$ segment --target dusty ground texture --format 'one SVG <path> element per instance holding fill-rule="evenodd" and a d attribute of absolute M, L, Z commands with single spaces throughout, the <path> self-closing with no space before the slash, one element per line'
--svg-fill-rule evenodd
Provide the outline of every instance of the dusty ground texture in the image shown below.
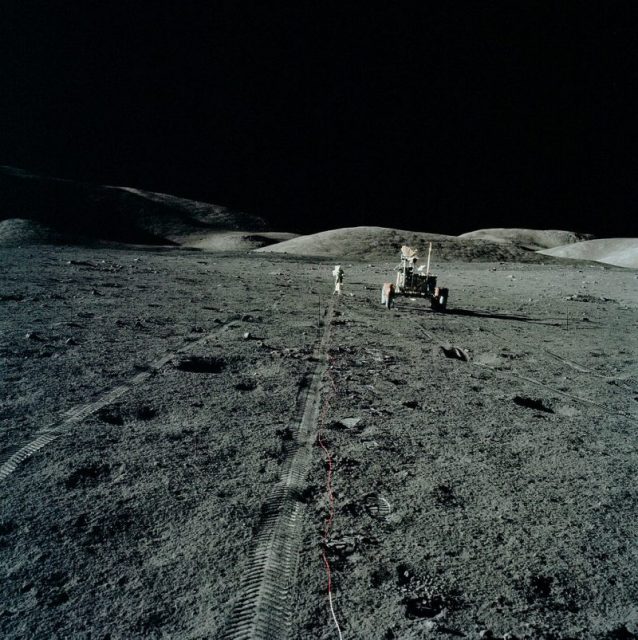
<path fill-rule="evenodd" d="M 637 520 L 638 282 L 634 271 L 585 264 L 446 263 L 439 271 L 440 283 L 451 290 L 449 314 L 432 314 L 423 302 L 400 299 L 390 312 L 379 305 L 380 283 L 391 278 L 394 263 L 346 264 L 346 291 L 333 318 L 324 419 L 317 425 L 334 459 L 335 520 L 329 546 L 337 617 L 347 638 L 379 640 L 426 638 L 630 638 L 638 636 Z M 313 367 L 312 349 L 321 329 L 319 312 L 331 292 L 332 263 L 267 254 L 223 255 L 181 250 L 29 247 L 2 250 L 0 362 L 1 406 L 0 463 L 60 419 L 62 413 L 134 378 L 157 359 L 209 336 L 187 355 L 175 356 L 146 380 L 33 455 L 0 484 L 0 636 L 8 638 L 220 638 L 232 614 L 264 502 L 281 473 L 300 415 L 300 393 Z M 337 637 L 328 612 L 321 540 L 328 507 L 325 453 L 318 446 L 301 500 L 306 506 L 298 576 L 292 600 L 292 637 L 300 640 Z"/>

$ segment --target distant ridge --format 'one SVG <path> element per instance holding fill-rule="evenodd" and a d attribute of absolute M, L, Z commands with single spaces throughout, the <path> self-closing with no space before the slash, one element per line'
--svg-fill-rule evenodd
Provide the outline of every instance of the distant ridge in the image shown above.
<path fill-rule="evenodd" d="M 247 252 L 262 247 L 271 245 L 297 237 L 294 233 L 276 232 L 219 231 L 217 232 L 209 233 L 202 237 L 193 237 L 185 239 L 181 246 L 193 247 L 211 251 L 238 251 Z"/>
<path fill-rule="evenodd" d="M 595 261 L 616 266 L 638 269 L 638 238 L 602 238 L 553 248 L 538 252 L 545 255 L 561 258 Z"/>
<path fill-rule="evenodd" d="M 539 262 L 543 259 L 537 254 L 511 242 L 497 242 L 479 239 L 469 239 L 453 236 L 381 227 L 361 226 L 331 230 L 299 237 L 283 242 L 255 250 L 261 252 L 286 253 L 311 257 L 331 257 L 337 259 L 366 260 L 377 259 L 393 260 L 398 258 L 401 246 L 406 244 L 420 250 L 421 256 L 425 258 L 428 246 L 432 242 L 434 254 L 437 260 L 483 261 L 518 261 Z"/>
<path fill-rule="evenodd" d="M 594 235 L 560 230 L 541 230 L 521 228 L 488 228 L 476 230 L 457 236 L 462 239 L 482 240 L 499 243 L 511 243 L 530 250 L 546 249 L 592 239 Z"/>
<path fill-rule="evenodd" d="M 20 169 L 0 166 L 0 219 L 24 219 L 36 221 L 49 227 L 57 233 L 79 235 L 89 238 L 129 243 L 156 244 L 180 244 L 184 238 L 202 237 L 209 233 L 219 231 L 266 231 L 268 226 L 262 218 L 217 205 L 126 187 L 102 186 L 62 179 L 39 176 Z"/>

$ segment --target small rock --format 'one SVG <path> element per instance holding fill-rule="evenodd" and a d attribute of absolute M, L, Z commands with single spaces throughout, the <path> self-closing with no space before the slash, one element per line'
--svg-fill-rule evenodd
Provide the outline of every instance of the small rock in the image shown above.
<path fill-rule="evenodd" d="M 252 334 L 249 332 L 244 332 L 242 337 L 243 337 L 244 340 L 249 340 L 252 338 Z"/>
<path fill-rule="evenodd" d="M 43 341 L 43 339 L 40 335 L 35 332 L 28 332 L 25 334 L 25 338 L 34 341 Z"/>
<path fill-rule="evenodd" d="M 403 516 L 396 512 L 394 512 L 387 516 L 386 515 L 386 520 L 389 524 L 400 525 L 403 521 Z"/>
<path fill-rule="evenodd" d="M 66 345 L 70 346 L 74 346 L 78 344 L 78 343 L 73 337 L 69 337 L 65 342 Z"/>

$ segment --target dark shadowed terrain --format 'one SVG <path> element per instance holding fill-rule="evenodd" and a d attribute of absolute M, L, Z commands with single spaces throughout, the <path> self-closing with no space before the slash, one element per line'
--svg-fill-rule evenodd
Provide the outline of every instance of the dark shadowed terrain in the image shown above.
<path fill-rule="evenodd" d="M 99 185 L 33 174 L 13 167 L 0 166 L 0 220 L 27 220 L 36 222 L 37 228 L 48 227 L 56 234 L 55 241 L 109 241 L 158 245 L 172 245 L 200 239 L 214 232 L 235 230 L 265 231 L 267 223 L 261 218 L 216 205 L 133 188 Z M 6 236 L 14 224 L 0 226 L 0 246 L 4 246 Z"/>

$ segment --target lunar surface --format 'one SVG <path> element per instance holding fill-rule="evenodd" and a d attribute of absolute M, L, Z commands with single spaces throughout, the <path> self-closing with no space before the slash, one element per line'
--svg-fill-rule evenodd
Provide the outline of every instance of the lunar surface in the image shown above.
<path fill-rule="evenodd" d="M 391 310 L 380 305 L 381 284 L 394 279 L 401 232 L 389 230 L 390 242 L 373 257 L 354 247 L 330 258 L 288 255 L 271 251 L 223 253 L 175 247 L 5 245 L 0 251 L 0 375 L 2 428 L 0 432 L 0 635 L 4 638 L 254 638 L 404 640 L 435 638 L 613 639 L 638 637 L 638 488 L 638 282 L 636 271 L 587 262 L 566 262 L 501 243 L 490 253 L 465 240 L 437 238 L 432 269 L 450 293 L 447 313 L 433 313 L 425 301 L 399 297 Z M 345 272 L 342 296 L 334 296 L 331 272 L 337 258 Z"/>

